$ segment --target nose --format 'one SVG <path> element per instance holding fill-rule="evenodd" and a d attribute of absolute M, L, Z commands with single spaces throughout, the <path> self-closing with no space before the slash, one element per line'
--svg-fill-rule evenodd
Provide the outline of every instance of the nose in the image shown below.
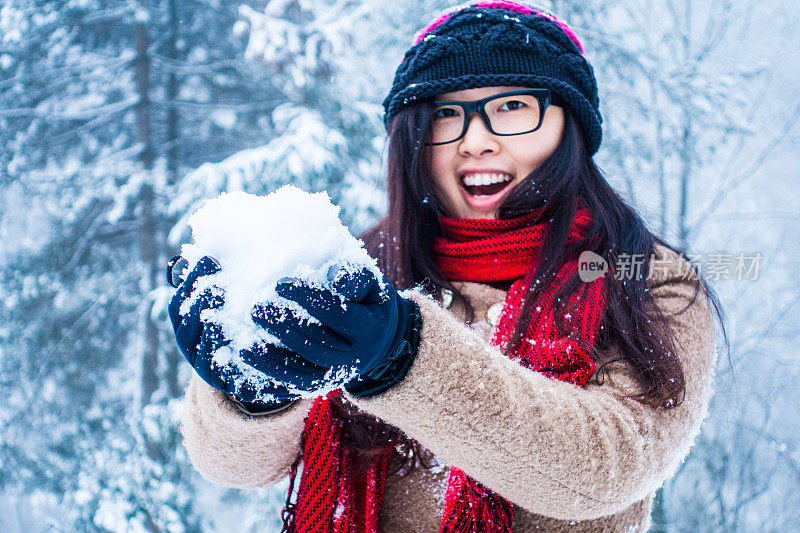
<path fill-rule="evenodd" d="M 459 144 L 459 152 L 463 155 L 479 156 L 487 152 L 493 152 L 497 151 L 499 147 L 496 137 L 489 130 L 484 122 L 480 113 L 473 111 L 468 121 L 467 131 L 465 133 Z"/>

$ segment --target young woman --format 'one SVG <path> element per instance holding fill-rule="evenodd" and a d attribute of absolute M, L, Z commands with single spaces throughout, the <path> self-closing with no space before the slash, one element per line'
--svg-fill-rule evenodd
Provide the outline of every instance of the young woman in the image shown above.
<path fill-rule="evenodd" d="M 254 309 L 253 320 L 281 340 L 285 348 L 261 348 L 242 354 L 252 365 L 305 391 L 328 369 L 344 365 L 358 367 L 358 378 L 317 399 L 298 399 L 285 388 L 256 391 L 236 390 L 230 370 L 212 365 L 211 354 L 224 341 L 217 326 L 199 320 L 200 311 L 224 301 L 206 294 L 183 316 L 178 311 L 198 278 L 220 267 L 205 257 L 181 285 L 169 307 L 178 344 L 197 372 L 187 389 L 183 434 L 192 464 L 211 481 L 240 488 L 263 487 L 292 476 L 283 522 L 289 531 L 646 531 L 654 493 L 685 458 L 707 413 L 716 358 L 712 304 L 719 314 L 717 299 L 682 254 L 648 231 L 640 217 L 606 182 L 591 158 L 601 143 L 601 119 L 595 77 L 575 34 L 553 15 L 521 3 L 498 1 L 468 3 L 443 13 L 419 33 L 398 69 L 384 107 L 389 140 L 388 215 L 363 237 L 386 278 L 379 281 L 366 271 L 333 270 L 323 287 L 285 278 L 276 291 L 306 308 L 321 324 L 309 325 L 266 303 Z M 299 464 L 303 465 L 295 502 L 291 501 Z"/>

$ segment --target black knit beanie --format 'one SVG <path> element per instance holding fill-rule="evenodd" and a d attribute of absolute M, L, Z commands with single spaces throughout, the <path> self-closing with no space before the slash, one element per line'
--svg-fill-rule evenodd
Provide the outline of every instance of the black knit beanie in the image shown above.
<path fill-rule="evenodd" d="M 602 132 L 597 85 L 593 70 L 583 55 L 582 46 L 572 30 L 553 15 L 537 7 L 518 2 L 504 1 L 474 1 L 454 7 L 442 13 L 416 34 L 414 43 L 397 69 L 391 89 L 384 101 L 384 123 L 388 131 L 391 120 L 403 106 L 417 100 L 453 91 L 489 86 L 510 85 L 549 88 L 559 104 L 564 103 L 570 107 L 579 121 L 590 154 L 595 154 L 601 144 Z"/>

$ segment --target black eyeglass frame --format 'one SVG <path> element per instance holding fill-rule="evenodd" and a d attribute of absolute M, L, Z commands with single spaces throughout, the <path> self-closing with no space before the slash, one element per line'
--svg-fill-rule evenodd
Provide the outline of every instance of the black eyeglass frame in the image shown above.
<path fill-rule="evenodd" d="M 502 136 L 510 136 L 526 134 L 538 130 L 542 125 L 546 109 L 551 105 L 552 101 L 550 90 L 546 88 L 531 88 L 527 89 L 519 89 L 500 93 L 477 100 L 467 101 L 448 100 L 444 101 L 434 101 L 434 106 L 451 105 L 457 105 L 463 109 L 464 115 L 462 130 L 458 137 L 450 141 L 440 142 L 435 143 L 431 142 L 425 142 L 424 144 L 429 146 L 447 144 L 460 140 L 466 133 L 473 112 L 479 113 L 483 122 L 486 127 L 492 134 Z M 515 95 L 530 95 L 536 98 L 540 108 L 539 121 L 537 125 L 532 129 L 524 132 L 514 133 L 498 133 L 493 130 L 488 116 L 485 111 L 485 104 L 490 101 L 495 99 Z"/>

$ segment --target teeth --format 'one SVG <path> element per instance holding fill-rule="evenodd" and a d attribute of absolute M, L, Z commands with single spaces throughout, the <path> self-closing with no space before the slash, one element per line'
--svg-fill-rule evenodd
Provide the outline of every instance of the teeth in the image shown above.
<path fill-rule="evenodd" d="M 482 173 L 478 174 L 464 175 L 463 180 L 464 184 L 468 186 L 487 185 L 501 182 L 510 181 L 514 178 L 507 174 L 501 174 Z"/>

